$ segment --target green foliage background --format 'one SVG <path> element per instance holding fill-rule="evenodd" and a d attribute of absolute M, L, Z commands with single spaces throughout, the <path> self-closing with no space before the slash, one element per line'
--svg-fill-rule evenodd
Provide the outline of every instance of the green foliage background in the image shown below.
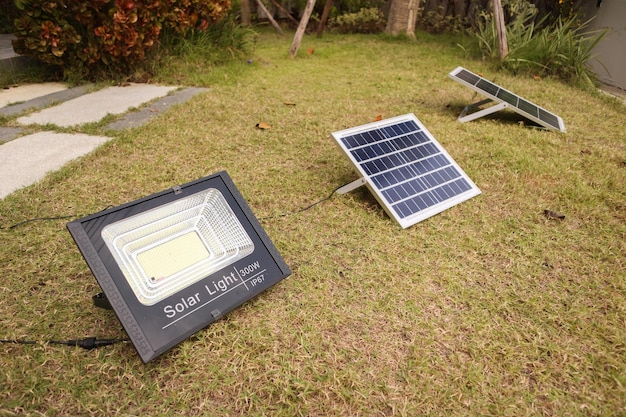
<path fill-rule="evenodd" d="M 189 30 L 203 30 L 225 16 L 230 6 L 230 0 L 96 0 L 88 2 L 76 0 L 15 0 L 16 7 L 20 10 L 19 17 L 14 20 L 15 33 L 18 38 L 14 43 L 15 52 L 33 57 L 45 63 L 61 68 L 67 78 L 69 72 L 74 78 L 89 79 L 100 77 L 114 78 L 120 74 L 128 74 L 143 61 L 147 53 L 158 41 L 162 30 L 171 30 L 181 34 Z"/>
<path fill-rule="evenodd" d="M 604 37 L 605 31 L 587 32 L 585 28 L 588 22 L 580 22 L 579 16 L 559 17 L 551 21 L 548 16 L 538 17 L 536 8 L 528 3 L 517 2 L 517 7 L 511 9 L 512 17 L 506 27 L 508 54 L 502 61 L 499 56 L 499 42 L 497 36 L 495 21 L 491 13 L 483 13 L 479 26 L 473 33 L 482 56 L 513 73 L 526 72 L 541 76 L 556 76 L 564 81 L 578 83 L 583 86 L 594 87 L 596 77 L 587 65 L 592 56 L 592 49 Z"/>

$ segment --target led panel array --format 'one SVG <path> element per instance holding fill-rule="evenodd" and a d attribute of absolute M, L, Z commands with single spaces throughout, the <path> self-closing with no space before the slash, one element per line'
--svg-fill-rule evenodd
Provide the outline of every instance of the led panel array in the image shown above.
<path fill-rule="evenodd" d="M 565 128 L 563 121 L 560 117 L 533 103 L 507 90 L 464 68 L 459 66 L 448 74 L 450 78 L 466 86 L 496 102 L 502 103 L 503 107 L 508 107 L 527 118 L 549 129 L 558 130 L 564 132 Z"/>
<path fill-rule="evenodd" d="M 250 238 L 226 202 L 221 192 L 216 189 L 209 189 L 109 225 L 102 229 L 102 238 L 111 252 L 140 302 L 146 305 L 152 305 L 191 284 L 253 252 L 254 246 Z"/>
<path fill-rule="evenodd" d="M 360 175 L 366 180 L 366 184 L 389 215 L 405 228 L 479 194 L 480 190 L 469 178 L 437 141 L 413 114 L 404 115 L 332 133 L 339 146 L 347 155 Z"/>

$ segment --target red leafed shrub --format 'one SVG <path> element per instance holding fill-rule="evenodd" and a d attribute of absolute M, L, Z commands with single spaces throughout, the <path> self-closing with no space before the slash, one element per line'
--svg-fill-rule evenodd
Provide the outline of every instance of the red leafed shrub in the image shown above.
<path fill-rule="evenodd" d="M 181 33 L 190 29 L 205 30 L 213 23 L 225 16 L 230 7 L 230 0 L 15 0 L 15 5 L 22 12 L 14 22 L 15 34 L 14 49 L 20 54 L 32 56 L 39 60 L 87 78 L 97 77 L 101 74 L 126 74 L 145 58 L 146 53 L 158 40 L 163 28 Z"/>

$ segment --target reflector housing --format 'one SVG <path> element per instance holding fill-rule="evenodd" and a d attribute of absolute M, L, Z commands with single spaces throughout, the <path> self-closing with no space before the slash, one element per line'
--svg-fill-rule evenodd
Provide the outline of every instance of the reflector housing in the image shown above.
<path fill-rule="evenodd" d="M 226 202 L 220 191 L 216 189 L 209 189 L 106 226 L 102 231 L 102 237 L 129 283 L 139 301 L 146 305 L 152 305 L 185 287 L 196 282 L 209 274 L 229 265 L 253 252 L 254 244 Z"/>

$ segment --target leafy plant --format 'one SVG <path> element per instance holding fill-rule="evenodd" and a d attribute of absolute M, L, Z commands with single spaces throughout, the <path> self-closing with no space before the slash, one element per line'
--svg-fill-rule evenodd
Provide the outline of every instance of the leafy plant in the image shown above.
<path fill-rule="evenodd" d="M 605 31 L 583 32 L 589 21 L 580 23 L 576 16 L 558 17 L 552 24 L 547 24 L 547 15 L 537 20 L 537 10 L 532 4 L 518 2 L 516 7 L 511 9 L 512 17 L 506 28 L 508 47 L 508 54 L 498 65 L 514 73 L 524 71 L 536 74 L 556 76 L 566 81 L 577 81 L 587 85 L 594 85 L 594 75 L 586 65 L 592 57 L 592 49 L 604 36 Z M 484 13 L 475 34 L 479 49 L 484 57 L 494 61 L 499 59 L 498 41 L 495 22 L 491 13 Z"/>
<path fill-rule="evenodd" d="M 329 26 L 334 30 L 340 33 L 378 33 L 382 31 L 385 25 L 385 19 L 383 14 L 378 8 L 373 7 L 369 8 L 361 8 L 357 13 L 347 13 L 332 19 Z"/>
<path fill-rule="evenodd" d="M 15 0 L 16 7 L 21 11 L 21 15 L 14 23 L 17 39 L 14 43 L 15 52 L 34 57 L 43 62 L 61 67 L 65 71 L 83 77 L 96 77 L 102 74 L 127 74 L 145 58 L 146 52 L 158 42 L 161 31 L 165 28 L 181 33 L 191 29 L 204 30 L 224 16 L 230 7 L 230 0 L 97 0 L 86 2 L 75 0 Z"/>
<path fill-rule="evenodd" d="M 443 15 L 434 11 L 428 11 L 421 14 L 417 23 L 420 28 L 430 33 L 441 33 L 445 32 L 450 33 L 458 33 L 462 32 L 464 28 L 468 26 L 467 20 L 459 17 L 447 15 Z"/>
<path fill-rule="evenodd" d="M 12 0 L 0 0 L 0 33 L 12 33 L 13 29 L 12 21 L 17 15 L 17 10 Z"/>
<path fill-rule="evenodd" d="M 211 25 L 205 31 L 195 30 L 188 30 L 183 35 L 167 28 L 161 34 L 158 45 L 152 49 L 145 69 L 159 80 L 170 78 L 168 82 L 173 83 L 199 86 L 213 83 L 206 80 L 214 76 L 213 71 L 218 67 L 226 67 L 246 60 L 254 48 L 254 42 L 259 34 L 252 29 L 241 27 L 236 21 L 236 14 L 230 12 L 225 18 Z"/>

